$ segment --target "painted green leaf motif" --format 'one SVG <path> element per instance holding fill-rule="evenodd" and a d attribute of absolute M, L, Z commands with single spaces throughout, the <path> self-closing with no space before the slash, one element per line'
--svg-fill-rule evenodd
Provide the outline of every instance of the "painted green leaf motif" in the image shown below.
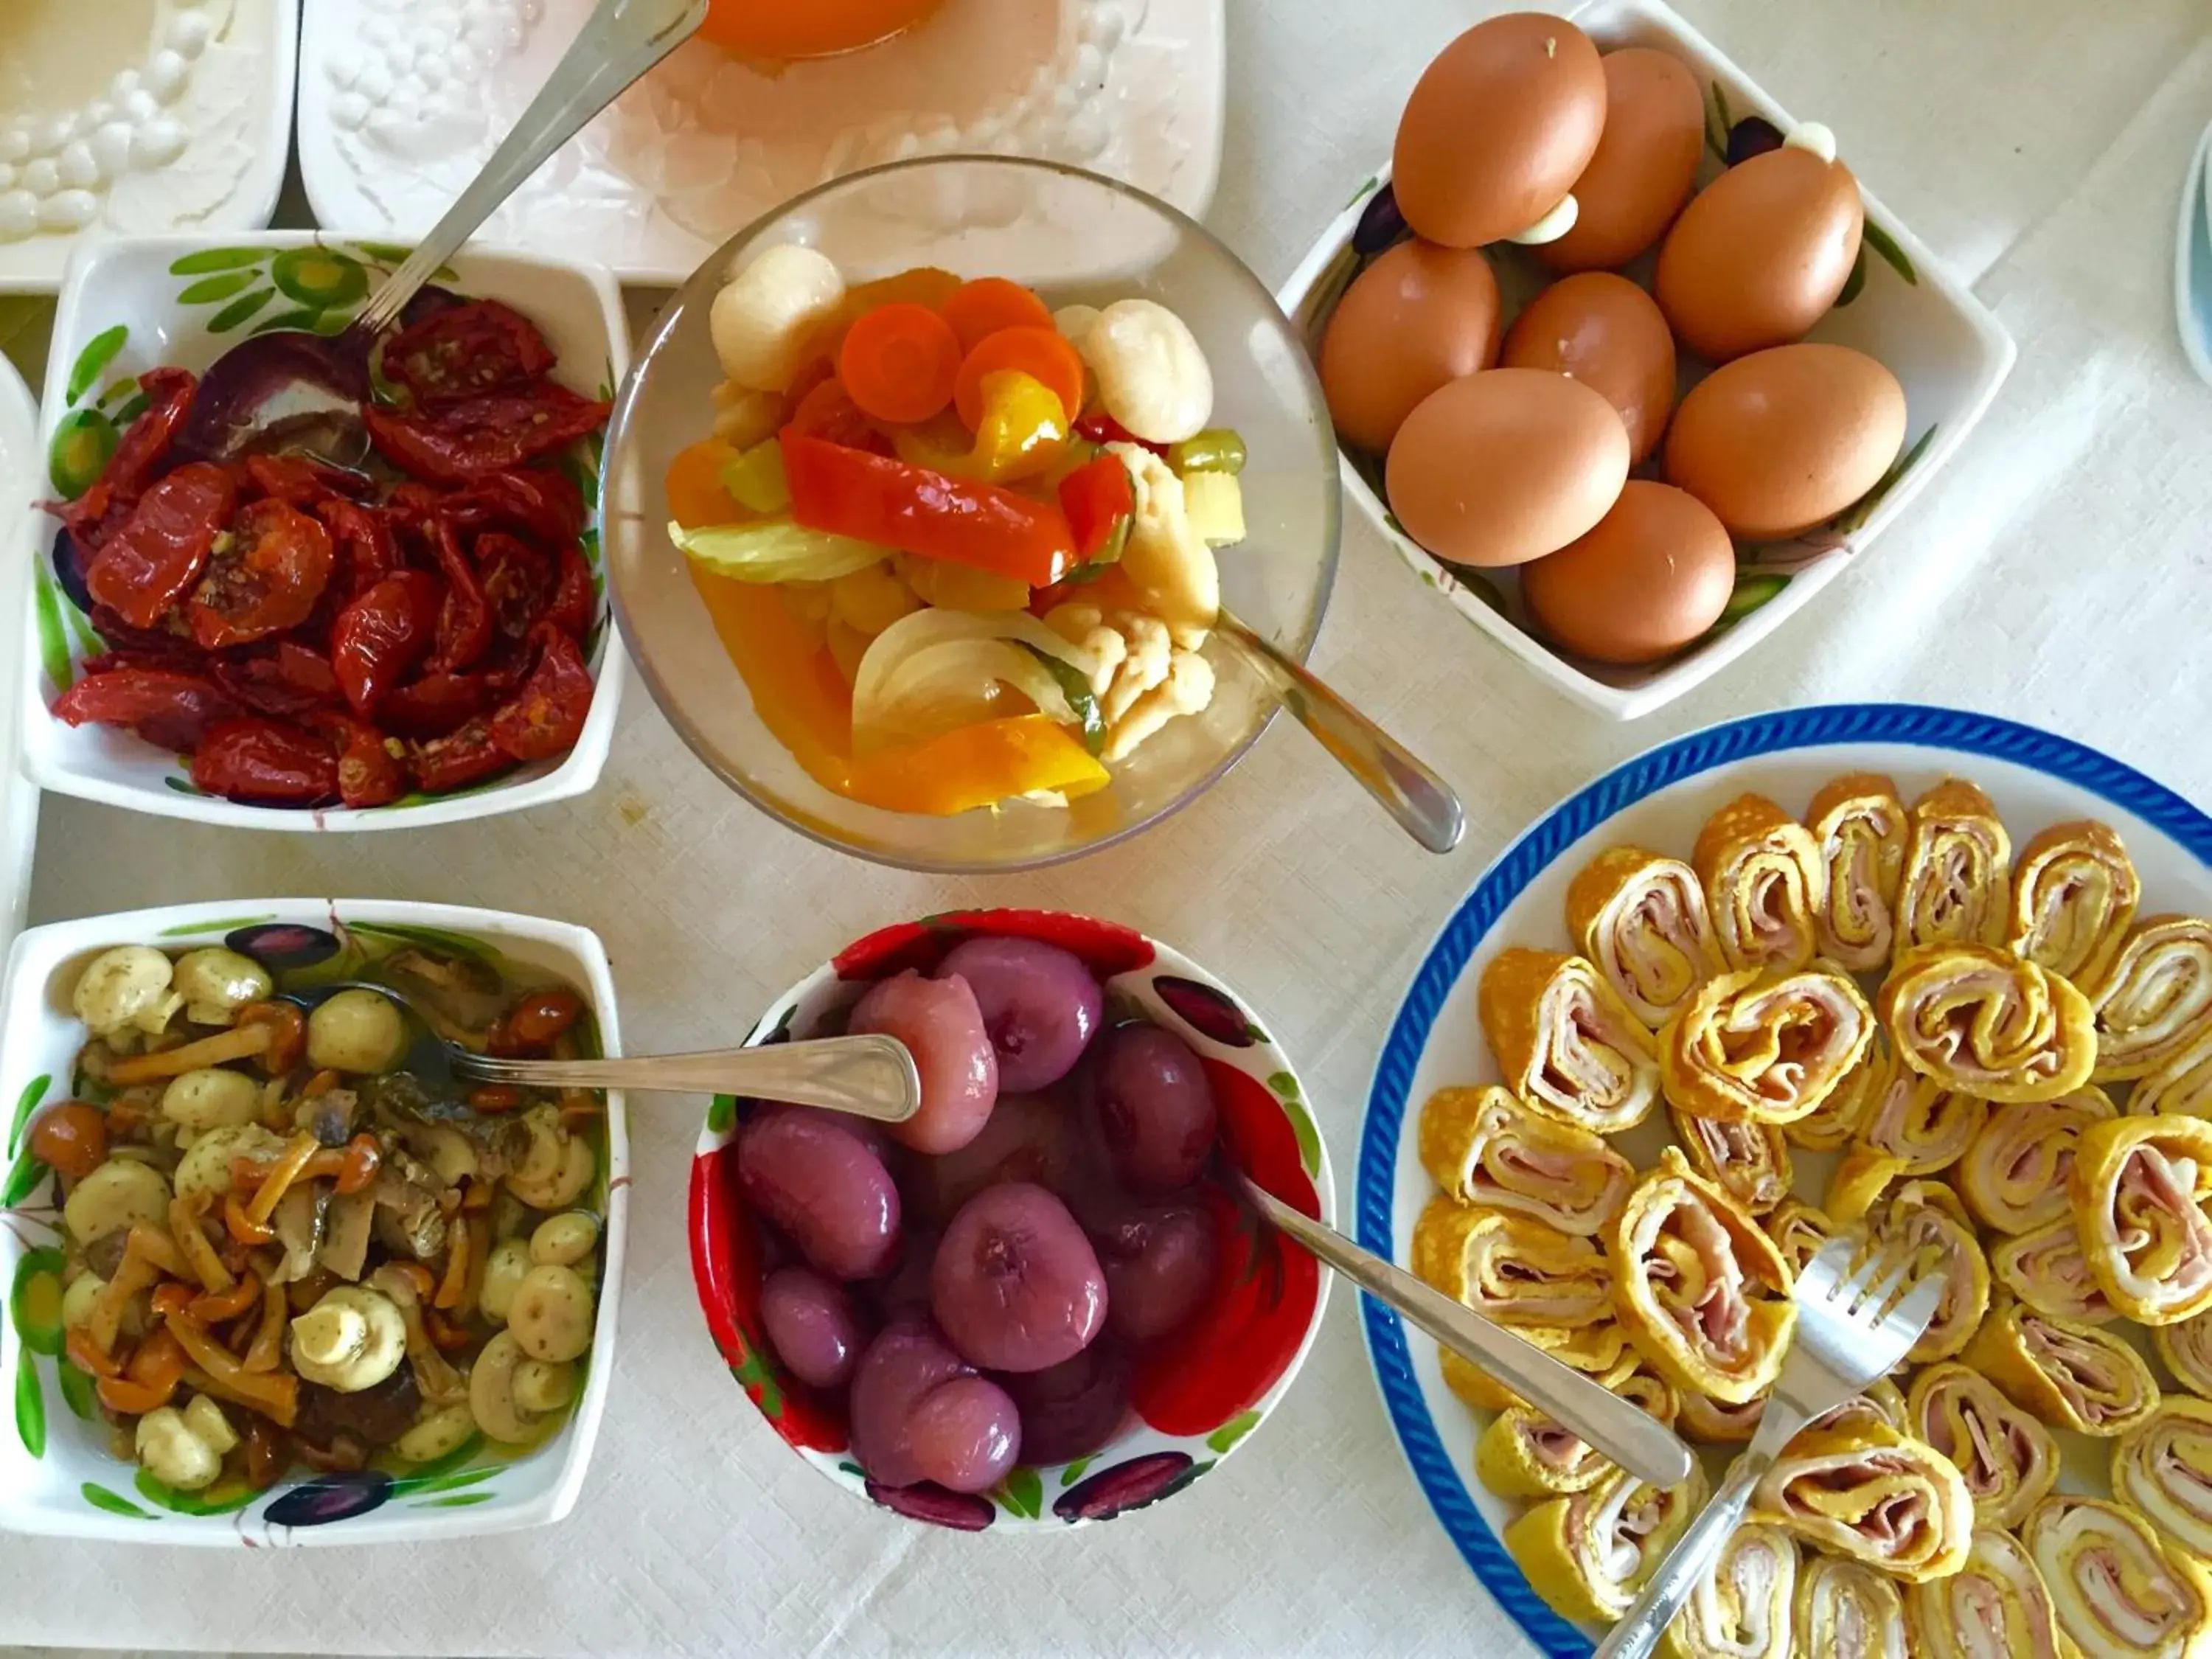
<path fill-rule="evenodd" d="M 741 1361 L 730 1365 L 732 1375 L 750 1390 L 757 1388 L 759 1391 L 757 1402 L 760 1409 L 771 1421 L 780 1421 L 784 1408 L 781 1391 L 763 1356 L 757 1352 L 748 1349 Z"/>
<path fill-rule="evenodd" d="M 175 793 L 193 796 L 200 796 L 204 793 L 183 776 L 174 775 L 165 775 L 162 781 L 165 786 Z"/>
<path fill-rule="evenodd" d="M 249 293 L 233 301 L 210 319 L 206 325 L 210 332 L 221 334 L 234 330 L 261 311 L 276 295 L 274 289 L 264 288 Z"/>
<path fill-rule="evenodd" d="M 226 918 L 209 921 L 183 924 L 160 930 L 156 938 L 181 938 L 226 933 L 247 927 L 266 924 L 276 920 L 273 915 L 264 914 Z"/>
<path fill-rule="evenodd" d="M 1864 496 L 1837 517 L 1831 526 L 1836 533 L 1848 535 L 1862 527 L 1901 478 L 1918 462 L 1940 430 L 1940 423 L 1933 424 L 1891 466 Z"/>
<path fill-rule="evenodd" d="M 1863 241 L 1873 248 L 1897 273 L 1909 285 L 1917 286 L 1918 277 L 1911 260 L 1893 238 L 1878 224 L 1869 218 L 1863 226 Z"/>
<path fill-rule="evenodd" d="M 270 266 L 270 277 L 278 290 L 301 306 L 321 308 L 359 303 L 368 292 L 368 271 L 359 260 L 338 250 L 319 245 L 291 249 L 277 256 Z"/>
<path fill-rule="evenodd" d="M 53 1356 L 62 1352 L 64 1339 L 61 1314 L 61 1276 L 64 1264 L 61 1251 L 50 1249 L 28 1251 L 18 1262 L 9 1295 L 10 1317 L 23 1346 L 34 1353 Z"/>
<path fill-rule="evenodd" d="M 1835 303 L 1837 309 L 1846 307 L 1854 302 L 1863 290 L 1867 272 L 1866 250 L 1863 242 L 1846 282 Z"/>
<path fill-rule="evenodd" d="M 839 1472 L 845 1474 L 853 1478 L 865 1480 L 866 1473 L 860 1466 L 854 1462 L 847 1461 L 840 1462 L 837 1466 Z"/>
<path fill-rule="evenodd" d="M 492 1492 L 465 1492 L 432 1499 L 416 1507 L 460 1508 L 490 1501 L 498 1495 Z"/>
<path fill-rule="evenodd" d="M 94 336 L 82 349 L 71 368 L 65 387 L 66 401 L 75 405 L 86 393 L 128 339 L 128 326 L 117 324 Z"/>
<path fill-rule="evenodd" d="M 86 1502 L 104 1511 L 129 1518 L 151 1521 L 159 1518 L 129 1500 L 96 1483 L 86 1482 L 81 1487 L 81 1494 Z"/>
<path fill-rule="evenodd" d="M 397 1497 L 455 1491 L 479 1485 L 500 1474 L 498 1467 L 485 1467 L 427 1476 L 419 1474 L 403 1478 L 394 1482 L 391 1495 Z"/>
<path fill-rule="evenodd" d="M 1245 1027 L 1246 1033 L 1256 1043 L 1272 1046 L 1271 1040 L 1265 1032 L 1255 1024 L 1248 1022 Z"/>
<path fill-rule="evenodd" d="M 180 257 L 169 268 L 171 275 L 189 276 L 233 270 L 244 266 L 255 265 L 272 256 L 276 250 L 268 247 L 234 246 L 199 251 Z"/>
<path fill-rule="evenodd" d="M 355 240 L 349 245 L 370 259 L 393 264 L 403 263 L 413 254 L 413 248 L 395 244 Z"/>
<path fill-rule="evenodd" d="M 1284 1113 L 1291 1126 L 1298 1145 L 1302 1165 L 1309 1176 L 1318 1175 L 1321 1158 L 1320 1141 L 1316 1127 L 1305 1106 L 1295 1098 L 1285 1097 L 1282 1102 Z"/>
<path fill-rule="evenodd" d="M 497 966 L 497 953 L 482 941 L 465 935 L 440 929 L 411 925 L 355 922 L 349 921 L 345 925 L 354 932 L 369 938 L 432 947 L 483 963 Z"/>
<path fill-rule="evenodd" d="M 283 330 L 310 331 L 316 328 L 324 314 L 320 307 L 295 307 L 264 319 L 256 323 L 251 332 L 257 335 Z"/>
<path fill-rule="evenodd" d="M 75 678 L 73 661 L 63 622 L 60 593 L 52 580 L 42 570 L 38 573 L 34 600 L 42 671 L 57 692 L 67 690 Z"/>
<path fill-rule="evenodd" d="M 1061 1474 L 1060 1484 L 1063 1488 L 1072 1486 L 1079 1480 L 1095 1461 L 1095 1455 L 1085 1455 L 1067 1464 Z"/>
<path fill-rule="evenodd" d="M 255 284 L 259 279 L 259 273 L 250 270 L 240 270 L 208 276 L 189 285 L 177 295 L 179 303 L 189 305 L 211 303 L 233 297 Z"/>
<path fill-rule="evenodd" d="M 1741 576 L 1717 626 L 1724 626 L 1740 620 L 1771 601 L 1783 591 L 1789 582 L 1788 576 L 1768 574 L 1747 574 Z"/>
<path fill-rule="evenodd" d="M 157 1508 L 178 1514 L 194 1516 L 221 1516 L 246 1508 L 262 1494 L 253 1489 L 220 1484 L 204 1493 L 180 1492 L 162 1482 L 147 1471 L 141 1468 L 133 1482 L 137 1492 Z"/>
<path fill-rule="evenodd" d="M 42 1458 L 46 1443 L 46 1423 L 44 1402 L 35 1364 L 28 1354 L 20 1355 L 15 1392 L 15 1413 L 17 1432 L 28 1455 L 34 1459 Z"/>
<path fill-rule="evenodd" d="M 1379 175 L 1370 175 L 1352 194 L 1346 204 L 1346 209 L 1360 201 L 1377 186 Z"/>
<path fill-rule="evenodd" d="M 1705 112 L 1705 135 L 1706 146 L 1716 157 L 1725 161 L 1730 125 L 1725 94 L 1717 81 L 1711 88 L 1711 100 Z"/>
<path fill-rule="evenodd" d="M 418 1486 L 425 1490 L 430 1489 L 428 1483 L 465 1466 L 483 1449 L 485 1443 L 482 1434 L 471 1433 L 461 1444 L 443 1456 L 410 1468 L 410 1472 L 394 1481 L 395 1489 L 403 1486 Z"/>
<path fill-rule="evenodd" d="M 113 412 L 112 416 L 119 428 L 126 428 L 149 407 L 150 398 L 142 391 Z"/>
<path fill-rule="evenodd" d="M 714 1097 L 706 1115 L 706 1127 L 710 1133 L 726 1134 L 734 1125 L 737 1101 L 733 1095 L 720 1094 Z"/>
<path fill-rule="evenodd" d="M 1218 1455 L 1224 1455 L 1255 1427 L 1261 1418 L 1257 1410 L 1247 1410 L 1227 1421 L 1208 1436 L 1205 1443 Z"/>
<path fill-rule="evenodd" d="M 82 495 L 98 477 L 120 441 L 118 424 L 96 408 L 86 407 L 70 411 L 57 424 L 48 448 L 49 479 L 55 491 L 64 499 L 73 501 Z"/>
<path fill-rule="evenodd" d="M 95 1381 L 90 1375 L 64 1359 L 58 1366 L 59 1385 L 64 1400 L 72 1413 L 82 1420 L 94 1421 L 99 1414 Z"/>
<path fill-rule="evenodd" d="M 6 1147 L 7 1153 L 12 1157 L 19 1149 L 22 1135 L 34 1110 L 44 1098 L 52 1083 L 51 1074 L 41 1073 L 27 1085 L 20 1096 L 12 1121 Z"/>
<path fill-rule="evenodd" d="M 3 1186 L 0 1186 L 0 1209 L 13 1207 L 23 1202 L 38 1186 L 46 1175 L 46 1166 L 26 1147 L 12 1166 Z"/>
<path fill-rule="evenodd" d="M 1028 1518 L 1036 1518 L 1041 1515 L 1042 1505 L 1042 1482 L 1035 1468 L 1018 1465 L 1009 1472 L 993 1495 L 1011 1513 Z"/>
<path fill-rule="evenodd" d="M 125 375 L 111 381 L 94 401 L 99 407 L 106 409 L 125 399 L 137 390 L 137 380 L 133 377 Z"/>
<path fill-rule="evenodd" d="M 1297 1079 L 1286 1070 L 1271 1074 L 1267 1080 L 1268 1088 L 1279 1097 L 1287 1100 L 1296 1100 L 1301 1097 Z"/>

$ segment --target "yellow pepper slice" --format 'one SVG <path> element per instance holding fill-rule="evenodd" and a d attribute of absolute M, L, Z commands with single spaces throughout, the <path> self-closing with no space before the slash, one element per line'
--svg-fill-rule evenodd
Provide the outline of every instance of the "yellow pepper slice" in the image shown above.
<path fill-rule="evenodd" d="M 926 428 L 899 432 L 893 441 L 901 459 L 959 478 L 1002 484 L 1031 477 L 1049 470 L 1065 454 L 1070 436 L 1066 414 L 1058 395 L 1030 375 L 1016 371 L 1003 371 L 983 376 L 984 415 L 968 452 L 961 453 L 945 441 L 960 428 Z"/>
<path fill-rule="evenodd" d="M 1033 714 L 971 724 L 922 743 L 873 755 L 854 763 L 848 794 L 884 810 L 941 816 L 995 805 L 1034 791 L 1058 791 L 1073 798 L 1103 788 L 1110 781 L 1105 769 L 1077 739 L 1042 715 Z"/>

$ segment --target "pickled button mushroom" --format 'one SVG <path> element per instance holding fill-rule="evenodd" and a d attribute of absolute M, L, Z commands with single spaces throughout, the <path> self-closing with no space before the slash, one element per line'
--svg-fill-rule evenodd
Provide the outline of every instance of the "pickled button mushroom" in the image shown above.
<path fill-rule="evenodd" d="M 590 1255 L 596 1244 L 599 1232 L 597 1218 L 585 1212 L 571 1212 L 549 1218 L 532 1233 L 528 1248 L 529 1259 L 533 1264 L 571 1267 Z"/>
<path fill-rule="evenodd" d="M 527 1358 L 511 1332 L 501 1331 L 486 1344 L 469 1374 L 469 1407 L 477 1425 L 487 1437 L 504 1443 L 526 1443 L 537 1437 L 546 1414 L 528 1408 L 515 1398 L 518 1370 Z"/>
<path fill-rule="evenodd" d="M 184 1413 L 166 1405 L 140 1417 L 136 1429 L 134 1444 L 137 1462 L 156 1480 L 177 1492 L 196 1492 L 212 1485 L 222 1472 L 221 1453 L 194 1432 Z"/>
<path fill-rule="evenodd" d="M 87 1271 L 71 1282 L 64 1292 L 61 1305 L 61 1322 L 64 1330 L 78 1328 L 88 1323 L 107 1280 L 94 1273 Z"/>
<path fill-rule="evenodd" d="M 183 1412 L 184 1424 L 194 1436 L 219 1455 L 228 1452 L 239 1444 L 239 1436 L 221 1408 L 210 1396 L 195 1395 Z"/>
<path fill-rule="evenodd" d="M 72 1237 L 83 1246 L 137 1224 L 165 1226 L 171 1197 L 169 1184 L 158 1170 L 131 1159 L 113 1157 L 97 1167 L 72 1189 L 64 1206 L 64 1219 Z"/>
<path fill-rule="evenodd" d="M 590 1145 L 562 1125 L 558 1107 L 544 1105 L 531 1108 L 522 1120 L 529 1138 L 527 1150 L 507 1179 L 507 1189 L 532 1209 L 560 1211 L 575 1201 L 591 1183 L 597 1163 Z"/>
<path fill-rule="evenodd" d="M 477 1424 L 468 1405 L 463 1403 L 428 1411 L 388 1448 L 394 1459 L 410 1464 L 429 1463 L 457 1451 L 476 1431 Z"/>
<path fill-rule="evenodd" d="M 555 1364 L 576 1358 L 590 1346 L 596 1310 L 591 1288 L 569 1267 L 534 1266 L 517 1286 L 507 1316 L 507 1329 L 527 1357 Z"/>
<path fill-rule="evenodd" d="M 82 971 L 72 994 L 72 1009 L 96 1037 L 109 1038 L 125 1033 L 161 1034 L 185 999 L 173 988 L 173 967 L 167 957 L 148 945 L 124 945 L 102 952 Z"/>
<path fill-rule="evenodd" d="M 186 1018 L 198 1024 L 227 1026 L 234 1024 L 239 1008 L 248 1003 L 266 999 L 274 989 L 270 975 L 259 963 L 238 952 L 219 946 L 188 951 L 173 964 L 173 989 L 185 999 Z"/>
<path fill-rule="evenodd" d="M 574 1395 L 575 1367 L 568 1362 L 553 1363 L 528 1358 L 517 1366 L 514 1383 L 514 1397 L 518 1405 L 532 1412 L 549 1413 L 564 1408 Z"/>
<path fill-rule="evenodd" d="M 407 1045 L 406 1024 L 396 1004 L 375 991 L 356 988 L 340 991 L 314 1008 L 307 1019 L 307 1053 L 309 1063 L 316 1068 L 374 1075 L 392 1069 L 404 1054 Z"/>
<path fill-rule="evenodd" d="M 767 248 L 718 292 L 710 310 L 710 331 L 715 353 L 728 380 L 744 389 L 781 393 L 790 385 L 808 343 L 844 301 L 845 283 L 836 264 L 816 250 L 793 244 Z"/>
<path fill-rule="evenodd" d="M 406 1355 L 406 1326 L 399 1310 L 382 1293 L 363 1286 L 341 1285 L 328 1291 L 308 1311 L 292 1320 L 290 1356 L 301 1377 L 342 1393 L 359 1392 L 383 1382 L 396 1371 Z"/>
<path fill-rule="evenodd" d="M 1149 443 L 1170 444 L 1189 439 L 1206 428 L 1212 412 L 1214 391 L 1210 368 L 1194 335 L 1177 315 L 1155 301 L 1126 298 L 1103 309 L 1075 343 L 1097 379 L 1100 401 L 1107 412 L 1131 434 Z"/>
<path fill-rule="evenodd" d="M 240 1125 L 219 1127 L 200 1133 L 177 1167 L 174 1178 L 176 1195 L 185 1198 L 204 1194 L 219 1197 L 231 1190 L 231 1160 L 240 1156 L 270 1161 L 284 1151 L 286 1141 L 256 1121 Z"/>
<path fill-rule="evenodd" d="M 486 1261 L 477 1302 L 480 1312 L 491 1323 L 504 1324 L 507 1320 L 516 1291 L 533 1265 L 530 1246 L 523 1240 L 518 1238 L 504 1240 L 493 1249 Z"/>
<path fill-rule="evenodd" d="M 240 1072 L 217 1068 L 201 1068 L 184 1073 L 169 1081 L 161 1096 L 160 1109 L 163 1115 L 181 1127 L 198 1133 L 248 1123 L 258 1119 L 261 1090 L 252 1079 Z"/>

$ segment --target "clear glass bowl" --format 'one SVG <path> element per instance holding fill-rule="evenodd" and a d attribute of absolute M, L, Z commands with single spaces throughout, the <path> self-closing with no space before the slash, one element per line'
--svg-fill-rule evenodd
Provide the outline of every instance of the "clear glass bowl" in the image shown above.
<path fill-rule="evenodd" d="M 1301 343 L 1261 283 L 1204 228 L 1164 203 L 1114 181 L 1054 164 L 991 157 L 948 157 L 897 163 L 848 176 L 797 198 L 718 249 L 663 310 L 626 381 L 610 427 L 604 487 L 604 547 L 616 614 L 630 654 L 659 706 L 702 761 L 755 805 L 805 835 L 875 861 L 915 869 L 964 873 L 1024 868 L 1073 858 L 1140 831 L 1192 800 L 1226 773 L 1264 729 L 1275 707 L 1249 669 L 1224 645 L 1208 645 L 1219 686 L 1208 711 L 1173 721 L 1117 770 L 1114 785 L 1063 810 L 1022 801 L 945 818 L 894 813 L 851 801 L 817 785 L 763 724 L 669 537 L 663 477 L 678 451 L 709 434 L 718 369 L 708 315 L 724 276 L 770 245 L 797 241 L 821 249 L 855 283 L 925 264 L 1024 281 L 1054 305 L 1149 296 L 1177 312 L 1203 345 L 1217 385 L 1213 424 L 1237 428 L 1250 456 L 1243 477 L 1248 540 L 1219 554 L 1224 603 L 1302 661 L 1317 635 L 1340 550 L 1340 495 L 1334 444 L 1321 390 Z"/>

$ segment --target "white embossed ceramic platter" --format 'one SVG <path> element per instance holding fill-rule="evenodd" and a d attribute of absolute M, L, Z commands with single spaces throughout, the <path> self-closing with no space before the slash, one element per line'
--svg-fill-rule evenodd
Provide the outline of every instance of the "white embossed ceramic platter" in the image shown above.
<path fill-rule="evenodd" d="M 1209 205 L 1218 171 L 1224 112 L 1224 0 L 945 0 L 942 10 L 909 34 L 862 52 L 764 70 L 700 40 L 687 44 L 571 142 L 489 222 L 489 240 L 557 255 L 586 247 L 627 283 L 678 284 L 726 239 L 781 202 L 827 179 L 882 161 L 927 154 L 985 152 L 1042 156 L 1121 178 L 1197 216 Z M 306 10 L 301 53 L 298 138 L 302 178 L 319 222 L 407 240 L 432 225 L 535 94 L 588 12 L 592 0 L 318 0 Z"/>
<path fill-rule="evenodd" d="M 0 0 L 0 293 L 56 291 L 72 248 L 86 240 L 191 230 L 219 234 L 266 227 L 272 216 L 289 151 L 299 25 L 298 0 Z"/>
<path fill-rule="evenodd" d="M 27 580 L 41 516 L 33 505 L 41 477 L 36 444 L 37 412 L 32 396 L 8 358 L 0 356 L 0 615 L 9 614 L 27 603 Z M 0 953 L 4 953 L 22 921 L 31 879 L 38 814 L 38 790 L 19 769 L 17 722 L 15 709 L 21 675 L 8 654 L 24 649 L 19 631 L 0 629 Z"/>

